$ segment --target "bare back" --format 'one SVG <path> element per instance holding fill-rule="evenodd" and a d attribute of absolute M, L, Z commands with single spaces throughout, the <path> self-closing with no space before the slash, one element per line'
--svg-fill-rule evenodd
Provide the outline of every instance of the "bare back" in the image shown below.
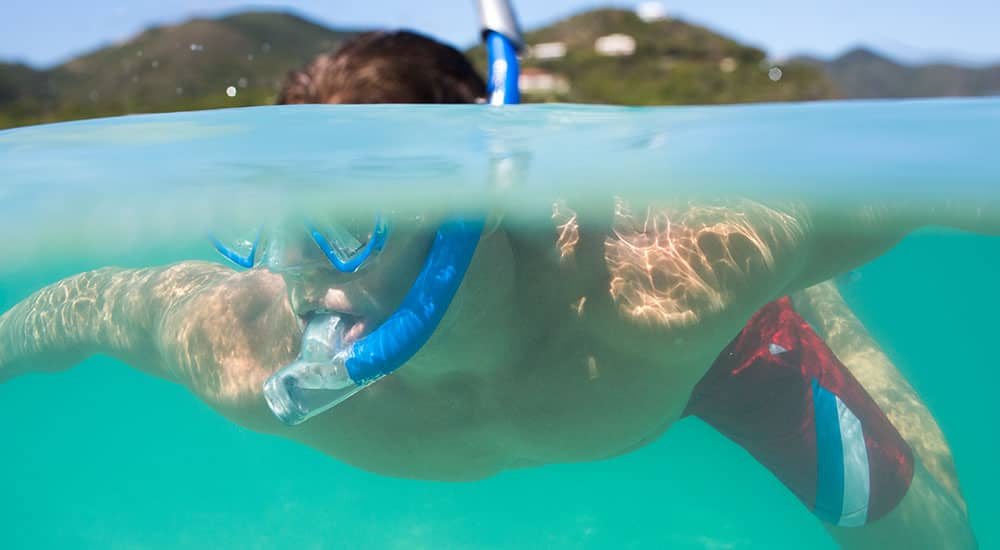
<path fill-rule="evenodd" d="M 635 212 L 622 200 L 603 218 L 583 220 L 566 202 L 554 204 L 550 231 L 497 233 L 483 245 L 458 296 L 435 336 L 405 367 L 327 413 L 293 429 L 280 425 L 269 413 L 259 392 L 264 380 L 296 355 L 302 326 L 288 306 L 282 279 L 259 269 L 207 284 L 164 318 L 159 345 L 176 378 L 230 419 L 256 430 L 292 438 L 362 468 L 388 475 L 440 479 L 471 479 L 489 476 L 503 469 L 557 462 L 592 460 L 620 454 L 651 440 L 679 418 L 692 389 L 724 346 L 759 305 L 790 283 L 797 248 L 806 238 L 801 222 L 790 214 L 747 202 L 738 206 L 663 206 Z M 513 300 L 492 297 L 489 271 L 502 253 L 515 266 Z"/>

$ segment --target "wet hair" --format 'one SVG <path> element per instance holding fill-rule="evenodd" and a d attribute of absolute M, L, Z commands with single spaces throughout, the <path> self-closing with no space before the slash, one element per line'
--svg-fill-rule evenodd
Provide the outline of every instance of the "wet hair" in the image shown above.
<path fill-rule="evenodd" d="M 330 103 L 474 103 L 482 100 L 486 94 L 485 83 L 463 54 L 456 49 L 410 31 L 386 32 L 378 31 L 365 33 L 351 39 L 334 52 L 321 54 L 301 69 L 288 74 L 278 98 L 277 104 Z"/>

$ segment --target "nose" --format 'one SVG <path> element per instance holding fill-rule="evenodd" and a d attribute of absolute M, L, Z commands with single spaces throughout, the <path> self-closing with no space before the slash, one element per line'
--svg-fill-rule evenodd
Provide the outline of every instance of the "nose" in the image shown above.
<path fill-rule="evenodd" d="M 283 275 L 285 280 L 288 291 L 289 300 L 293 310 L 296 314 L 301 315 L 317 309 L 324 309 L 323 298 L 330 286 L 337 286 L 338 282 L 332 274 L 323 274 L 312 272 L 294 272 Z"/>
<path fill-rule="evenodd" d="M 361 308 L 362 304 L 354 304 L 347 296 L 352 295 L 366 295 L 365 289 L 358 287 L 362 282 L 356 273 L 341 273 L 333 268 L 298 272 L 284 275 L 290 303 L 295 314 L 302 315 L 320 309 L 348 312 L 353 312 L 356 307 Z"/>
<path fill-rule="evenodd" d="M 289 275 L 284 275 L 290 304 L 294 313 L 301 316 L 312 310 L 318 309 L 318 294 L 303 282 L 301 278 Z"/>

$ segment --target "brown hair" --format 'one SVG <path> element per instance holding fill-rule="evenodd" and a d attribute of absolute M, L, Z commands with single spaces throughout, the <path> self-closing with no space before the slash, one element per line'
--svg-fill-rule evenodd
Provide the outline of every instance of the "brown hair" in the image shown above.
<path fill-rule="evenodd" d="M 366 32 L 351 39 L 334 52 L 321 54 L 301 69 L 288 74 L 278 98 L 278 104 L 326 103 L 474 103 L 486 96 L 486 85 L 463 54 L 454 48 L 410 31 L 388 32 Z"/>

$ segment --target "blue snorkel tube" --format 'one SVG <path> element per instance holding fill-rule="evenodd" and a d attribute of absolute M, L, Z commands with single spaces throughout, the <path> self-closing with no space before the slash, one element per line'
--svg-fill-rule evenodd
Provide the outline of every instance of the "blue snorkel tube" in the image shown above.
<path fill-rule="evenodd" d="M 515 15 L 508 0 L 478 0 L 477 5 L 480 18 L 481 35 L 486 45 L 488 61 L 488 102 L 493 105 L 514 104 L 521 103 L 518 84 L 519 66 L 517 54 L 524 46 L 522 34 Z"/>
<path fill-rule="evenodd" d="M 373 382 L 400 367 L 421 349 L 438 326 L 460 285 L 478 244 L 484 227 L 484 220 L 479 218 L 457 218 L 444 223 L 437 231 L 426 262 L 399 308 L 371 334 L 345 347 L 341 341 L 346 328 L 343 320 L 338 315 L 316 315 L 305 327 L 300 353 L 296 361 L 275 373 L 264 383 L 264 395 L 268 405 L 277 418 L 288 425 L 296 425 L 337 405 Z M 520 31 L 508 0 L 478 0 L 481 26 L 489 57 L 488 93 L 490 105 L 519 103 L 517 52 L 523 45 Z"/>

